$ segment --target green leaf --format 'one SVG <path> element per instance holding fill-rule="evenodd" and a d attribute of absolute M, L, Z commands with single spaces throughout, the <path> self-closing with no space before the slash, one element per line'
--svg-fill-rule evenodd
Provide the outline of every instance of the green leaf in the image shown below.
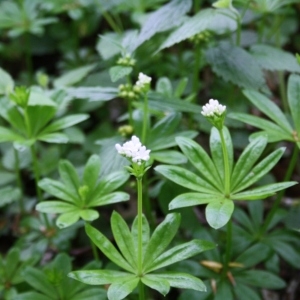
<path fill-rule="evenodd" d="M 91 200 L 88 200 L 87 203 L 88 207 L 102 206 L 105 205 L 121 202 L 129 200 L 129 194 L 128 194 L 124 192 L 115 192 L 107 195 L 101 196 L 98 197 L 100 198 L 91 198 Z"/>
<path fill-rule="evenodd" d="M 13 202 L 16 201 L 21 198 L 21 191 L 17 188 L 11 186 L 7 186 L 3 188 L 0 188 L 0 196 L 1 194 L 0 201 L 0 207 L 2 207 L 5 205 Z"/>
<path fill-rule="evenodd" d="M 36 137 L 48 122 L 54 117 L 56 110 L 57 109 L 53 106 L 44 105 L 43 107 L 41 102 L 40 105 L 28 106 L 26 108 L 29 121 L 28 120 L 29 126 L 29 130 L 28 130 L 30 137 Z"/>
<path fill-rule="evenodd" d="M 145 216 L 143 214 L 142 217 L 142 249 L 143 257 L 150 239 L 150 229 L 149 224 Z M 133 222 L 131 230 L 131 232 L 133 239 L 135 249 L 138 249 L 138 218 L 137 215 Z"/>
<path fill-rule="evenodd" d="M 142 28 L 136 42 L 134 49 L 135 49 L 140 45 L 151 38 L 154 35 L 159 32 L 163 32 L 181 24 L 184 19 L 182 18 L 190 9 L 192 5 L 192 0 L 186 0 L 184 1 L 180 0 L 173 0 L 152 13 L 147 19 Z"/>
<path fill-rule="evenodd" d="M 53 298 L 51 297 L 45 296 L 36 292 L 28 292 L 20 294 L 19 294 L 15 296 L 14 300 L 46 300 L 53 300 Z"/>
<path fill-rule="evenodd" d="M 167 151 L 159 151 L 151 153 L 151 158 L 159 162 L 171 164 L 182 164 L 187 162 L 187 160 L 185 156 L 179 152 L 177 151 L 169 150 L 165 150 Z"/>
<path fill-rule="evenodd" d="M 193 206 L 210 203 L 210 202 L 226 200 L 220 195 L 205 194 L 199 193 L 184 193 L 174 198 L 169 204 L 169 210 L 185 207 Z"/>
<path fill-rule="evenodd" d="M 117 88 L 109 87 L 78 87 L 74 88 L 69 88 L 65 89 L 65 90 L 71 98 L 80 99 L 87 99 L 92 102 L 93 101 L 106 101 L 111 100 L 117 97 L 118 93 L 118 89 Z"/>
<path fill-rule="evenodd" d="M 135 269 L 137 268 L 137 254 L 132 235 L 126 223 L 122 217 L 121 216 L 121 215 L 114 211 L 111 218 L 111 226 L 114 238 L 116 243 L 125 259 L 129 262 L 131 266 Z"/>
<path fill-rule="evenodd" d="M 156 83 L 155 89 L 158 93 L 162 94 L 167 98 L 171 98 L 173 91 L 172 84 L 169 78 L 165 77 L 160 77 Z"/>
<path fill-rule="evenodd" d="M 200 279 L 189 274 L 177 272 L 162 272 L 164 273 L 160 273 L 150 276 L 154 276 L 158 279 L 164 279 L 168 281 L 171 287 L 173 287 L 183 289 L 192 289 L 198 291 L 205 292 L 206 288 L 202 281 Z"/>
<path fill-rule="evenodd" d="M 211 242 L 199 240 L 192 240 L 192 241 L 181 244 L 174 247 L 165 252 L 155 259 L 145 270 L 147 272 L 151 272 L 157 269 L 162 268 L 183 260 L 187 259 L 200 253 L 204 251 L 209 250 L 215 248 L 215 244 Z"/>
<path fill-rule="evenodd" d="M 32 267 L 27 267 L 24 272 L 24 278 L 27 283 L 35 289 L 50 297 L 50 299 L 53 299 L 53 295 L 57 294 L 56 293 L 56 290 L 53 285 L 49 283 L 47 276 L 41 271 Z"/>
<path fill-rule="evenodd" d="M 14 87 L 14 82 L 12 78 L 9 73 L 7 73 L 4 69 L 0 68 L 0 95 L 3 95 L 8 94 L 12 92 Z"/>
<path fill-rule="evenodd" d="M 158 172 L 164 176 L 168 179 L 186 188 L 203 193 L 207 194 L 211 194 L 214 195 L 218 193 L 214 187 L 209 183 L 205 181 L 201 178 L 190 171 L 181 167 L 175 166 L 164 165 L 160 165 L 154 168 L 154 170 Z"/>
<path fill-rule="evenodd" d="M 295 127 L 296 130 L 298 134 L 298 142 L 300 138 L 300 117 L 299 119 L 300 113 L 300 100 L 299 102 L 300 96 L 300 76 L 295 74 L 293 74 L 289 77 L 288 82 L 288 101 L 290 108 L 291 113 Z"/>
<path fill-rule="evenodd" d="M 66 187 L 68 192 L 78 199 L 79 196 L 78 191 L 80 187 L 80 182 L 79 177 L 76 170 L 72 164 L 67 160 L 61 160 L 59 163 L 59 174 L 63 183 Z"/>
<path fill-rule="evenodd" d="M 245 148 L 238 160 L 234 168 L 231 179 L 231 189 L 234 190 L 239 183 L 249 172 L 260 156 L 265 148 L 267 144 L 267 138 L 263 136 L 259 136 L 251 141 L 249 145 Z"/>
<path fill-rule="evenodd" d="M 17 268 L 20 261 L 20 250 L 17 248 L 11 248 L 7 254 L 6 256 L 5 271 L 5 277 L 11 281 L 16 274 L 14 273 L 17 273 Z"/>
<path fill-rule="evenodd" d="M 50 134 L 46 134 L 38 135 L 37 139 L 41 141 L 49 143 L 53 143 L 64 144 L 69 142 L 69 139 L 67 135 L 62 133 L 48 133 Z"/>
<path fill-rule="evenodd" d="M 109 69 L 109 74 L 111 78 L 112 82 L 115 82 L 124 77 L 132 72 L 133 68 L 128 66 L 114 66 Z"/>
<path fill-rule="evenodd" d="M 0 126 L 0 143 L 3 142 L 8 142 L 21 141 L 25 140 L 23 139 L 25 138 L 18 134 L 14 131 L 10 129 Z"/>
<path fill-rule="evenodd" d="M 168 293 L 170 289 L 170 285 L 168 281 L 162 278 L 157 277 L 157 274 L 153 275 L 149 274 L 147 274 L 141 278 L 141 281 L 147 286 L 148 286 L 153 289 L 156 290 L 164 296 Z"/>
<path fill-rule="evenodd" d="M 232 192 L 232 193 L 236 193 L 240 191 L 245 189 L 257 181 L 271 170 L 276 164 L 279 160 L 283 154 L 285 150 L 283 147 L 276 150 L 270 154 L 255 166 L 248 175 L 243 178 Z"/>
<path fill-rule="evenodd" d="M 71 71 L 69 71 L 60 77 L 55 80 L 54 81 L 53 83 L 55 88 L 70 86 L 75 84 L 82 80 L 85 77 L 92 71 L 94 70 L 97 65 L 98 64 L 91 64 L 89 65 L 77 68 Z"/>
<path fill-rule="evenodd" d="M 122 281 L 124 282 L 118 283 L 114 283 L 109 287 L 107 295 L 109 300 L 119 300 L 123 299 L 128 295 L 135 289 L 141 279 L 137 278 L 133 275 L 132 278 Z"/>
<path fill-rule="evenodd" d="M 235 22 L 231 18 L 220 13 L 216 10 L 212 9 L 203 9 L 193 17 L 187 19 L 183 24 L 170 34 L 170 35 L 162 44 L 157 51 L 170 47 L 177 43 L 178 43 L 203 31 L 208 30 L 217 31 L 215 32 L 223 33 L 229 30 L 235 30 L 236 26 Z"/>
<path fill-rule="evenodd" d="M 97 181 L 99 177 L 100 167 L 101 167 L 100 160 L 98 155 L 94 154 L 88 160 L 85 166 L 84 170 L 82 184 L 88 186 L 90 191 L 91 191 L 95 188 Z"/>
<path fill-rule="evenodd" d="M 206 207 L 205 213 L 208 224 L 215 229 L 218 229 L 224 226 L 230 219 L 234 209 L 234 205 L 233 201 L 229 200 L 220 200 L 222 201 L 218 201 L 210 202 Z"/>
<path fill-rule="evenodd" d="M 93 209 L 83 209 L 79 211 L 79 214 L 80 216 L 83 220 L 91 222 L 92 221 L 97 219 L 98 217 L 99 219 L 99 215 L 98 211 L 97 211 Z"/>
<path fill-rule="evenodd" d="M 215 167 L 219 174 L 220 178 L 224 180 L 225 176 L 224 171 L 224 163 L 222 145 L 221 141 L 220 134 L 217 128 L 213 127 L 211 128 L 210 141 L 210 148 L 212 157 Z M 233 148 L 230 134 L 228 129 L 224 126 L 222 130 L 227 150 L 228 154 L 228 158 L 230 171 L 231 173 L 233 166 Z"/>
<path fill-rule="evenodd" d="M 215 2 L 211 5 L 216 8 L 221 8 L 225 9 L 226 8 L 230 8 L 232 5 L 232 0 L 219 0 Z"/>
<path fill-rule="evenodd" d="M 239 281 L 241 281 L 249 285 L 262 288 L 273 289 L 281 289 L 285 287 L 286 285 L 284 281 L 282 279 L 275 275 L 269 272 L 260 270 L 247 270 L 247 271 L 240 273 L 238 277 Z"/>
<path fill-rule="evenodd" d="M 250 200 L 263 199 L 270 196 L 275 194 L 276 192 L 287 188 L 299 183 L 295 182 L 282 182 L 280 183 L 270 184 L 243 192 L 232 195 L 231 198 L 235 200 Z"/>
<path fill-rule="evenodd" d="M 283 113 L 276 104 L 267 98 L 267 97 L 260 93 L 256 91 L 252 90 L 244 90 L 243 92 L 244 94 L 251 102 L 253 104 L 258 108 L 266 115 L 283 129 L 286 133 L 290 134 L 293 130 L 290 123 L 289 123 L 287 119 Z"/>
<path fill-rule="evenodd" d="M 221 179 L 215 166 L 211 159 L 203 148 L 198 144 L 192 140 L 187 138 L 179 137 L 175 139 L 179 146 L 188 159 L 195 167 L 200 173 L 205 181 L 209 182 L 213 186 L 214 186 L 216 190 L 221 191 L 223 185 Z"/>
<path fill-rule="evenodd" d="M 269 121 L 259 117 L 246 114 L 242 113 L 231 113 L 227 116 L 230 118 L 252 125 L 252 126 L 260 128 L 264 130 L 264 132 L 258 134 L 264 134 L 268 136 L 268 141 L 270 142 L 274 142 L 284 140 L 289 140 L 293 141 L 292 134 L 289 134 L 280 127 L 272 122 Z"/>
<path fill-rule="evenodd" d="M 40 134 L 50 133 L 54 132 L 70 127 L 83 121 L 89 118 L 89 115 L 85 114 L 73 114 L 75 115 L 71 115 L 63 117 L 57 120 L 56 120 L 46 127 Z"/>
<path fill-rule="evenodd" d="M 121 282 L 125 280 L 129 277 L 132 277 L 132 274 L 124 272 L 112 270 L 82 270 L 80 271 L 74 271 L 68 274 L 68 278 L 69 277 L 89 285 L 104 285 L 114 283 Z"/>
<path fill-rule="evenodd" d="M 72 300 L 83 300 L 81 299 L 88 300 L 105 300 L 107 299 L 106 295 L 107 293 L 105 289 L 97 288 L 90 288 L 87 290 L 85 290 L 78 293 L 75 294 L 77 295 L 72 296 Z"/>
<path fill-rule="evenodd" d="M 77 207 L 72 204 L 61 202 L 63 201 L 44 201 L 42 202 L 37 204 L 35 209 L 41 212 L 52 214 L 61 213 L 65 213 L 78 210 Z"/>
<path fill-rule="evenodd" d="M 235 262 L 238 262 L 243 264 L 245 268 L 250 268 L 262 262 L 267 259 L 270 253 L 270 247 L 262 243 L 257 243 L 248 248 L 241 254 L 235 259 Z"/>
<path fill-rule="evenodd" d="M 258 89 L 262 88 L 265 84 L 263 73 L 261 68 L 255 59 L 247 51 L 242 48 L 235 46 L 226 42 L 221 42 L 218 46 L 213 48 L 209 48 L 206 52 L 206 58 L 208 62 L 211 66 L 214 72 L 221 77 L 226 81 L 230 81 L 239 86 L 250 89 Z"/>
<path fill-rule="evenodd" d="M 261 300 L 261 297 L 259 293 L 246 285 L 243 284 L 239 282 L 238 278 L 236 279 L 237 283 L 236 286 L 234 288 L 235 294 L 237 298 L 237 299 L 250 300 Z"/>
<path fill-rule="evenodd" d="M 56 225 L 60 228 L 64 228 L 68 227 L 72 225 L 78 221 L 80 216 L 80 212 L 78 209 L 77 211 L 73 211 L 61 214 L 57 219 L 56 221 Z"/>
<path fill-rule="evenodd" d="M 279 71 L 300 72 L 300 67 L 297 63 L 296 57 L 293 54 L 283 50 L 269 45 L 258 44 L 251 46 L 250 51 L 252 55 L 257 61 L 263 69 L 274 71 L 278 70 Z"/>
<path fill-rule="evenodd" d="M 88 224 L 87 225 L 86 223 L 85 228 L 87 234 L 94 243 L 104 254 L 106 256 L 113 262 L 120 267 L 128 271 L 133 273 L 135 271 L 121 255 L 109 240 L 99 231 Z"/>
<path fill-rule="evenodd" d="M 146 249 L 145 254 L 143 258 L 143 268 L 144 270 L 151 266 L 153 262 L 165 249 L 170 243 L 176 234 L 180 224 L 180 214 L 176 213 L 172 213 L 167 215 L 163 222 L 157 226 L 151 237 Z"/>
<path fill-rule="evenodd" d="M 69 202 L 73 203 L 77 203 L 77 198 L 69 192 L 67 187 L 62 183 L 58 181 L 47 178 L 43 178 L 45 179 L 40 180 L 38 184 L 40 188 L 47 192 L 48 193 L 58 198 L 58 199 L 62 199 Z"/>

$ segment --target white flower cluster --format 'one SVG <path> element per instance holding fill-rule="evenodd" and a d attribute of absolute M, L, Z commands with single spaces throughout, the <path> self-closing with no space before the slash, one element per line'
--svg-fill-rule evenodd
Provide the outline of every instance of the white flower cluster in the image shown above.
<path fill-rule="evenodd" d="M 226 106 L 219 104 L 218 100 L 210 99 L 208 103 L 202 107 L 202 109 L 201 114 L 206 117 L 212 117 L 215 115 L 220 116 L 225 112 L 226 108 Z"/>
<path fill-rule="evenodd" d="M 142 145 L 138 137 L 134 136 L 133 135 L 130 141 L 126 142 L 125 142 L 122 147 L 120 144 L 116 144 L 115 147 L 119 154 L 124 156 L 128 158 L 133 162 L 139 164 L 137 165 L 141 165 L 142 161 L 147 161 L 151 158 L 149 154 L 151 150 L 147 150 L 145 146 Z"/>
<path fill-rule="evenodd" d="M 152 78 L 140 72 L 138 78 L 138 80 L 135 85 L 138 87 L 142 89 L 147 85 L 149 85 L 152 79 Z"/>

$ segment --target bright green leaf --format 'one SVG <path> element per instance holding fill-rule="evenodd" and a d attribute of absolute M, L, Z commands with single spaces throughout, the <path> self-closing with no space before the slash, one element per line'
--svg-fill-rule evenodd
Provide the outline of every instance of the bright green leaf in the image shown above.
<path fill-rule="evenodd" d="M 141 280 L 145 285 L 150 287 L 152 289 L 156 290 L 164 296 L 168 293 L 170 289 L 170 285 L 168 281 L 162 278 L 157 277 L 158 274 L 153 275 L 149 274 L 147 274 L 141 278 Z"/>
<path fill-rule="evenodd" d="M 118 283 L 114 283 L 109 287 L 107 295 L 109 300 L 119 300 L 123 299 L 133 291 L 139 283 L 140 279 L 135 277 L 136 276 L 132 275 L 132 278 L 128 279 L 127 278 L 122 282 Z"/>
<path fill-rule="evenodd" d="M 52 214 L 61 213 L 65 213 L 78 210 L 77 207 L 71 204 L 62 202 L 63 201 L 44 201 L 42 202 L 37 204 L 35 209 L 41 212 Z"/>
<path fill-rule="evenodd" d="M 114 66 L 109 69 L 109 72 L 112 82 L 115 82 L 130 74 L 132 72 L 133 68 L 128 66 Z"/>

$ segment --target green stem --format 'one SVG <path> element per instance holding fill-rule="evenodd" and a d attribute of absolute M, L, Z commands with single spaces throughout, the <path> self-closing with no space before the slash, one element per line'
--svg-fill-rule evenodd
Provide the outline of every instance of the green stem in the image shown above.
<path fill-rule="evenodd" d="M 116 33 L 122 33 L 121 29 L 118 26 L 112 17 L 108 12 L 103 11 L 102 14 L 103 16 L 107 22 Z"/>
<path fill-rule="evenodd" d="M 152 208 L 151 203 L 150 201 L 148 192 L 149 182 L 148 177 L 146 172 L 143 176 L 143 185 L 145 193 L 143 193 L 143 201 L 145 209 L 146 216 L 149 221 L 151 227 L 154 227 L 155 223 L 155 221 L 154 217 L 152 213 Z"/>
<path fill-rule="evenodd" d="M 279 83 L 280 95 L 282 100 L 284 112 L 287 113 L 289 112 L 289 108 L 287 96 L 286 90 L 286 86 L 285 82 L 284 75 L 283 71 L 278 71 Z"/>
<path fill-rule="evenodd" d="M 146 143 L 148 123 L 148 98 L 146 93 L 145 92 L 144 103 L 143 120 L 142 137 L 142 144 L 144 144 Z"/>
<path fill-rule="evenodd" d="M 199 73 L 201 58 L 201 48 L 198 46 L 196 46 L 195 51 L 195 61 L 194 66 L 193 83 L 193 93 L 195 96 L 194 100 L 195 99 L 197 99 L 197 97 L 199 90 Z"/>
<path fill-rule="evenodd" d="M 145 299 L 144 286 L 144 285 L 140 280 L 139 284 L 139 288 L 138 286 L 139 290 L 139 300 L 143 300 Z"/>
<path fill-rule="evenodd" d="M 261 229 L 260 236 L 263 236 L 266 232 L 274 216 L 277 211 L 280 204 L 283 196 L 284 194 L 284 190 L 281 190 L 278 194 L 274 203 L 266 218 L 265 222 L 263 225 Z M 286 173 L 282 182 L 289 181 L 291 177 L 297 163 L 298 153 L 299 155 L 299 149 L 297 145 L 295 143 L 291 159 Z"/>
<path fill-rule="evenodd" d="M 241 17 L 238 15 L 236 19 L 237 25 L 236 41 L 236 45 L 239 46 L 240 46 L 241 38 Z"/>
<path fill-rule="evenodd" d="M 142 253 L 142 224 L 143 204 L 143 197 L 142 178 L 137 178 L 138 200 L 138 274 L 141 278 L 142 274 L 142 264 L 143 260 Z"/>
<path fill-rule="evenodd" d="M 13 146 L 14 151 L 15 163 L 15 171 L 17 183 L 19 189 L 21 194 L 20 197 L 19 202 L 20 210 L 21 214 L 24 214 L 25 210 L 23 199 L 23 186 L 21 178 L 20 170 L 19 157 L 18 152 Z"/>
<path fill-rule="evenodd" d="M 26 65 L 28 80 L 28 85 L 31 85 L 33 81 L 33 70 L 32 55 L 31 50 L 30 35 L 29 33 L 25 33 L 25 49 Z"/>
<path fill-rule="evenodd" d="M 32 144 L 30 148 L 31 152 L 33 167 L 35 182 L 36 192 L 38 200 L 38 202 L 42 202 L 42 193 L 38 185 L 38 183 L 40 179 L 40 174 L 38 164 L 37 156 L 35 146 L 35 144 Z M 50 225 L 46 214 L 42 214 L 47 228 L 50 228 Z"/>
<path fill-rule="evenodd" d="M 231 259 L 232 245 L 232 221 L 231 218 L 227 224 L 227 242 L 226 246 L 225 259 L 223 271 L 223 278 L 225 278 L 227 273 L 229 269 L 229 264 Z"/>
<path fill-rule="evenodd" d="M 223 155 L 224 165 L 224 171 L 225 189 L 225 196 L 228 197 L 230 196 L 230 170 L 229 166 L 228 153 L 226 145 L 224 136 L 223 131 L 222 129 L 219 129 L 220 139 L 221 137 L 221 143 Z"/>
<path fill-rule="evenodd" d="M 90 239 L 92 249 L 93 253 L 93 254 L 95 261 L 99 262 L 99 256 L 97 250 L 97 248 L 92 240 Z"/>

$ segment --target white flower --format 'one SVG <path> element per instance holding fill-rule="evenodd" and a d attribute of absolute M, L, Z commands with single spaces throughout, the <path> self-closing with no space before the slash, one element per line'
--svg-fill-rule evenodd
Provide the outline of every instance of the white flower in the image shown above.
<path fill-rule="evenodd" d="M 138 137 L 134 136 L 133 135 L 130 141 L 126 142 L 125 142 L 122 147 L 120 144 L 116 144 L 115 147 L 119 154 L 124 156 L 131 160 L 133 162 L 139 164 L 137 165 L 141 165 L 142 161 L 147 161 L 151 158 L 149 154 L 151 150 L 147 150 L 145 146 L 142 145 Z"/>
<path fill-rule="evenodd" d="M 136 82 L 136 86 L 141 87 L 139 88 L 143 88 L 147 85 L 149 85 L 152 79 L 152 78 L 140 72 L 138 77 L 138 81 Z"/>
<path fill-rule="evenodd" d="M 202 109 L 201 114 L 206 117 L 220 116 L 225 112 L 226 108 L 226 106 L 219 104 L 218 100 L 210 99 L 208 103 L 202 107 Z"/>

